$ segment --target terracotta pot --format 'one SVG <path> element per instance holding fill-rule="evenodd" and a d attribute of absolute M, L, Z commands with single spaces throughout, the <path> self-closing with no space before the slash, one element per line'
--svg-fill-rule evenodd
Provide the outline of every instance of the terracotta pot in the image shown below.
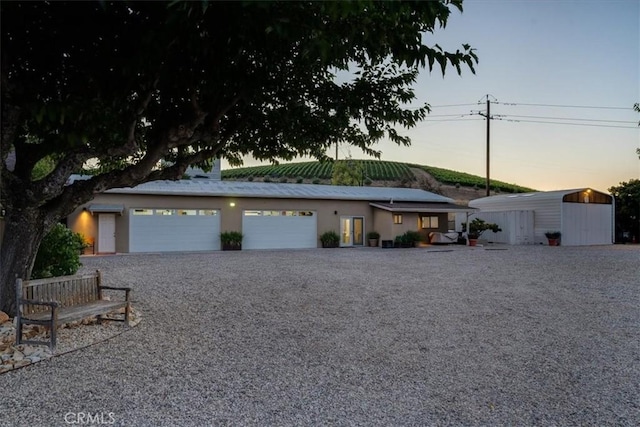
<path fill-rule="evenodd" d="M 368 242 L 370 247 L 377 247 L 378 245 L 378 239 L 369 239 Z"/>
<path fill-rule="evenodd" d="M 559 239 L 549 238 L 548 237 L 548 242 L 549 246 L 559 246 Z"/>
<path fill-rule="evenodd" d="M 479 239 L 473 239 L 469 238 L 469 246 L 475 246 L 473 247 L 477 246 L 477 240 Z"/>

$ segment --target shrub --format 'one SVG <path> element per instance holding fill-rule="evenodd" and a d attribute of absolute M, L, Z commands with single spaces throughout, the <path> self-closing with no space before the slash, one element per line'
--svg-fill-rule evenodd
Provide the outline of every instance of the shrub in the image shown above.
<path fill-rule="evenodd" d="M 378 232 L 374 231 L 371 231 L 367 233 L 367 238 L 370 239 L 378 239 L 380 238 L 380 234 Z"/>
<path fill-rule="evenodd" d="M 271 178 L 269 176 L 265 176 L 263 179 L 263 182 L 267 182 L 268 183 L 272 182 Z"/>
<path fill-rule="evenodd" d="M 303 178 L 299 176 L 299 177 L 296 178 L 296 183 L 300 184 L 303 183 L 304 179 Z"/>
<path fill-rule="evenodd" d="M 364 185 L 366 186 L 370 186 L 372 184 L 372 180 L 368 178 L 367 177 L 364 181 Z"/>
<path fill-rule="evenodd" d="M 254 179 L 253 175 L 251 175 L 246 179 L 250 182 L 252 182 Z"/>
<path fill-rule="evenodd" d="M 287 183 L 288 181 L 288 179 L 284 176 L 280 178 L 279 181 L 281 183 Z"/>
<path fill-rule="evenodd" d="M 481 219 L 477 218 L 470 222 L 468 237 L 471 239 L 479 239 L 480 237 L 485 231 L 490 230 L 494 232 L 494 233 L 502 231 L 498 225 L 494 223 L 488 223 Z M 463 231 L 466 231 L 466 223 L 462 224 Z"/>
<path fill-rule="evenodd" d="M 340 236 L 334 231 L 327 231 L 320 235 L 320 241 L 322 242 L 322 246 L 325 247 L 337 247 L 339 244 L 340 240 Z"/>
<path fill-rule="evenodd" d="M 71 231 L 61 224 L 56 224 L 42 241 L 35 260 L 31 275 L 31 279 L 62 276 L 75 274 L 81 265 L 80 260 L 80 252 L 85 246 L 84 240 L 82 235 Z"/>
<path fill-rule="evenodd" d="M 318 178 L 314 178 L 312 181 L 313 184 L 320 184 L 320 179 Z"/>
<path fill-rule="evenodd" d="M 243 237 L 243 233 L 236 231 L 226 231 L 228 232 L 224 232 L 220 233 L 220 239 L 222 244 L 233 245 L 241 245 Z"/>

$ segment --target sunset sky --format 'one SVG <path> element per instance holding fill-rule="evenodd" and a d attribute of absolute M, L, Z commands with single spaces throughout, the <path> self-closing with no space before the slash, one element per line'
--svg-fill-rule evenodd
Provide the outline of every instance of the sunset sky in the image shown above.
<path fill-rule="evenodd" d="M 447 50 L 455 50 L 463 43 L 468 43 L 477 49 L 479 60 L 475 75 L 468 71 L 459 76 L 451 68 L 443 79 L 439 71 L 423 71 L 415 87 L 419 103 L 428 102 L 432 107 L 432 114 L 415 128 L 404 132 L 412 138 L 412 147 L 399 147 L 389 142 L 381 142 L 376 148 L 382 150 L 382 160 L 404 161 L 446 168 L 485 176 L 486 120 L 477 113 L 487 109 L 484 101 L 489 93 L 491 102 L 491 178 L 543 190 L 589 187 L 603 191 L 619 182 L 640 177 L 640 160 L 634 151 L 640 147 L 640 115 L 632 110 L 633 103 L 640 101 L 640 0 L 576 0 L 544 1 L 466 0 L 463 14 L 453 11 L 446 29 L 429 36 L 428 45 L 437 43 Z M 366 158 L 358 150 L 343 145 L 338 152 L 340 157 Z M 247 157 L 245 166 L 259 164 Z M 229 167 L 223 159 L 223 169 Z"/>

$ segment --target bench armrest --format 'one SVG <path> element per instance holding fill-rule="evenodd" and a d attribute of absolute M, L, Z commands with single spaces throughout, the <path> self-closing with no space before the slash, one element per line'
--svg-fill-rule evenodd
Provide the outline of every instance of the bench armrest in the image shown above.
<path fill-rule="evenodd" d="M 120 287 L 104 286 L 100 285 L 98 286 L 100 293 L 101 296 L 102 294 L 102 290 L 107 290 L 122 291 L 126 292 L 124 297 L 126 302 L 130 304 L 130 296 L 133 290 L 129 287 Z"/>
<path fill-rule="evenodd" d="M 59 307 L 60 303 L 53 301 L 46 301 L 34 300 L 18 298 L 18 304 L 21 305 L 40 305 L 52 307 Z"/>

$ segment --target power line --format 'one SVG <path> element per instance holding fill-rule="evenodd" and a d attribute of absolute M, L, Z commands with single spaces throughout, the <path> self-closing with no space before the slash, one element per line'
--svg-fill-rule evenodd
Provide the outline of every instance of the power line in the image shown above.
<path fill-rule="evenodd" d="M 423 120 L 423 122 L 437 122 L 458 121 L 478 121 L 483 120 L 485 119 L 475 118 L 465 118 L 465 116 L 470 116 L 471 114 L 463 116 L 458 116 L 458 118 L 448 119 L 435 119 L 431 120 L 427 119 Z"/>
<path fill-rule="evenodd" d="M 603 125 L 582 123 L 571 123 L 555 122 L 532 120 L 523 120 L 513 119 L 499 118 L 495 118 L 495 120 L 499 120 L 511 122 L 536 123 L 550 124 L 563 125 L 586 126 L 595 127 L 609 128 L 632 129 L 640 130 L 640 127 L 632 126 Z"/>
<path fill-rule="evenodd" d="M 510 117 L 533 118 L 540 119 L 563 120 L 582 121 L 597 122 L 601 122 L 622 123 L 637 123 L 634 121 L 608 120 L 596 119 L 588 119 L 574 118 L 556 117 L 540 116 L 518 115 L 514 115 L 508 114 L 506 115 L 502 115 L 499 117 Z"/>
<path fill-rule="evenodd" d="M 468 115 L 470 115 L 470 113 L 465 113 L 461 114 L 459 113 L 457 114 L 446 114 L 432 115 L 430 114 L 426 116 L 426 118 L 435 117 L 460 117 Z"/>
<path fill-rule="evenodd" d="M 458 104 L 440 105 L 431 105 L 428 107 L 433 108 L 443 108 L 450 107 L 469 106 L 478 105 L 478 103 L 468 103 L 466 104 Z"/>
<path fill-rule="evenodd" d="M 632 107 L 603 106 L 595 106 L 573 105 L 547 104 L 525 103 L 503 102 L 495 102 L 498 104 L 514 106 L 524 106 L 547 107 L 572 108 L 598 109 L 603 109 L 626 110 L 632 110 Z"/>

